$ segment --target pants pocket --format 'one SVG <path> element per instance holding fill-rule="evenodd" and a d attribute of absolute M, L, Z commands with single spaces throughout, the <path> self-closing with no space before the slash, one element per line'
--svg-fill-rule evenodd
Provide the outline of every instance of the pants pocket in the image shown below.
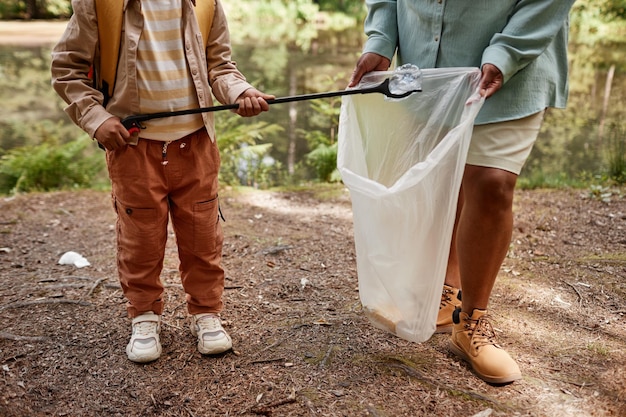
<path fill-rule="evenodd" d="M 118 244 L 120 251 L 135 260 L 136 264 L 161 259 L 163 253 L 166 236 L 166 231 L 163 219 L 159 218 L 158 211 L 156 208 L 138 208 L 129 206 L 124 204 L 117 199 L 115 202 L 115 208 L 118 215 Z"/>
<path fill-rule="evenodd" d="M 194 204 L 193 211 L 193 251 L 197 253 L 206 253 L 215 252 L 220 244 L 216 241 L 219 236 L 218 230 L 219 226 L 219 209 L 218 198 L 203 202 Z"/>

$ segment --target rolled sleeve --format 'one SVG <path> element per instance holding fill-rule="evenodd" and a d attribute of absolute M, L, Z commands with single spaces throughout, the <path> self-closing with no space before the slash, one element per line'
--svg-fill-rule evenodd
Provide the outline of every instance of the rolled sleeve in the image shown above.
<path fill-rule="evenodd" d="M 364 52 L 374 52 L 389 58 L 395 53 L 397 65 L 411 63 L 421 68 L 478 67 L 488 63 L 495 65 L 503 74 L 504 86 L 486 102 L 476 119 L 476 124 L 482 124 L 522 118 L 548 107 L 563 107 L 567 101 L 568 89 L 567 76 L 568 72 L 567 51 L 568 15 L 575 0 L 495 0 L 463 1 L 367 0 L 368 12 L 364 27 L 368 39 L 364 48 Z"/>
<path fill-rule="evenodd" d="M 231 56 L 231 46 L 229 32 L 226 17 L 220 2 L 217 0 L 215 14 L 213 24 L 208 38 L 207 47 L 207 61 L 209 81 L 211 88 L 216 99 L 222 103 L 227 104 L 234 103 L 237 98 L 246 90 L 252 87 L 238 69 Z"/>
<path fill-rule="evenodd" d="M 364 23 L 364 31 L 368 37 L 363 49 L 363 53 L 372 52 L 383 56 L 391 60 L 396 52 L 398 40 L 397 2 L 386 0 L 367 0 L 368 14 Z"/>
<path fill-rule="evenodd" d="M 103 99 L 103 94 L 93 87 L 93 81 L 89 74 L 94 65 L 96 47 L 98 40 L 97 17 L 93 0 L 73 0 L 72 5 L 75 12 L 69 22 L 62 36 L 53 49 L 51 55 L 51 82 L 53 87 L 58 94 L 68 105 L 64 110 L 72 120 L 76 124 L 93 138 L 96 131 L 104 121 L 114 116 L 105 110 L 102 105 Z"/>
<path fill-rule="evenodd" d="M 502 31 L 494 34 L 489 45 L 484 51 L 482 57 L 482 64 L 489 63 L 499 68 L 503 74 L 505 83 L 518 72 L 543 54 L 563 28 L 563 22 L 567 21 L 570 10 L 575 0 L 561 0 L 557 1 L 539 0 L 522 0 L 517 3 L 511 17 Z"/>

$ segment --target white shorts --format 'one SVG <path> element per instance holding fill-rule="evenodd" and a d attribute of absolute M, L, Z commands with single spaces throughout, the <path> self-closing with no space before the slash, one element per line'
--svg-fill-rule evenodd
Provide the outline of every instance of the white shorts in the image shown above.
<path fill-rule="evenodd" d="M 519 175 L 530 153 L 539 133 L 544 118 L 545 110 L 527 117 L 515 120 L 474 126 L 467 160 L 467 164 L 472 165 L 502 169 Z"/>

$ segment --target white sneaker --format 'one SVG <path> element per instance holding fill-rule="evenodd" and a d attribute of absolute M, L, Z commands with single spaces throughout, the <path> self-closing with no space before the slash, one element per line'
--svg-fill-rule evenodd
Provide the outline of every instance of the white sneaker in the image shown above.
<path fill-rule="evenodd" d="M 129 360 L 139 363 L 151 362 L 159 358 L 162 351 L 159 337 L 160 329 L 160 316 L 151 312 L 147 312 L 132 319 L 132 333 L 131 338 L 126 348 L 126 352 Z"/>
<path fill-rule="evenodd" d="M 223 328 L 219 316 L 215 314 L 207 313 L 192 315 L 192 320 L 190 328 L 192 335 L 198 337 L 198 349 L 201 354 L 217 354 L 225 352 L 232 348 L 232 343 L 231 338 Z"/>

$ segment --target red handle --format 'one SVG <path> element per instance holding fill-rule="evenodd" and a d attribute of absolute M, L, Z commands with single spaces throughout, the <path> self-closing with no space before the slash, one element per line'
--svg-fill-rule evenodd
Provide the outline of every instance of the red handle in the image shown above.
<path fill-rule="evenodd" d="M 140 128 L 136 127 L 137 126 L 133 126 L 127 129 L 128 131 L 131 135 L 138 134 L 140 132 Z"/>

